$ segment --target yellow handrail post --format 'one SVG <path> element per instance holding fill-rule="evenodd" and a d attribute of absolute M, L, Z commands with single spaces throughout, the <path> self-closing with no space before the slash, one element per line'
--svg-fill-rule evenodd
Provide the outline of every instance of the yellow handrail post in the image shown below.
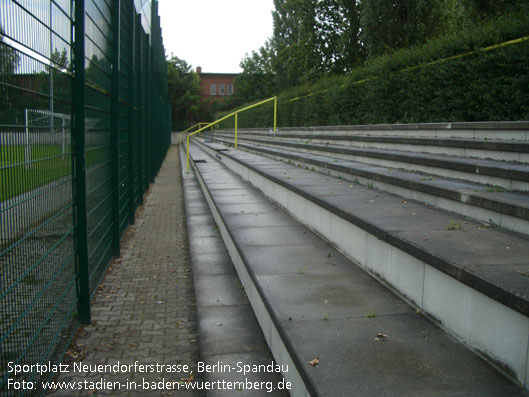
<path fill-rule="evenodd" d="M 189 135 L 187 135 L 186 155 L 186 172 L 189 172 L 189 145 L 190 141 L 189 139 Z"/>
<path fill-rule="evenodd" d="M 213 127 L 217 125 L 230 117 L 235 116 L 235 134 L 237 134 L 238 113 L 251 109 L 269 102 L 274 101 L 274 132 L 276 128 L 277 116 L 276 117 L 277 108 L 277 96 L 259 102 L 254 104 L 238 110 L 210 123 L 204 123 L 206 125 L 193 132 L 188 134 L 186 137 L 187 140 L 186 145 L 186 170 L 189 171 L 189 160 L 190 156 L 189 153 L 190 137 L 196 135 L 205 130 L 209 128 L 213 131 Z M 235 135 L 235 149 L 237 149 L 237 135 Z"/>
<path fill-rule="evenodd" d="M 237 151 L 237 137 L 238 119 L 238 114 L 236 111 L 235 116 L 235 125 L 234 142 L 234 146 Z"/>
<path fill-rule="evenodd" d="M 277 120 L 277 96 L 275 96 L 274 99 L 274 127 L 273 131 L 275 135 L 276 130 Z"/>

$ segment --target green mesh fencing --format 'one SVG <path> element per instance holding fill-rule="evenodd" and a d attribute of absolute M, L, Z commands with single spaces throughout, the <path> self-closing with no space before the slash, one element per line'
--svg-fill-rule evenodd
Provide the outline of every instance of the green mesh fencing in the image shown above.
<path fill-rule="evenodd" d="M 15 375 L 11 370 L 16 365 L 54 364 L 60 361 L 80 322 L 90 322 L 90 301 L 113 257 L 119 256 L 120 241 L 129 224 L 134 223 L 134 213 L 159 169 L 170 144 L 170 109 L 167 91 L 165 55 L 156 0 L 0 0 L 0 209 L 1 213 L 0 246 L 0 395 L 42 394 L 40 382 L 54 376 L 53 372 L 38 373 L 36 369 Z M 26 381 L 24 389 L 15 389 Z"/>

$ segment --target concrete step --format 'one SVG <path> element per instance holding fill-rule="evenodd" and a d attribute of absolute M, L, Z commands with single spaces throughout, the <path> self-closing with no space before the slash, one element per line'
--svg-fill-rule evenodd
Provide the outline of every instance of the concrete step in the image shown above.
<path fill-rule="evenodd" d="M 297 135 L 310 134 L 343 135 L 360 135 L 396 137 L 435 138 L 448 138 L 478 140 L 529 141 L 529 121 L 507 121 L 505 122 L 473 122 L 439 123 L 393 124 L 358 125 L 346 126 L 288 127 L 282 127 L 277 131 L 281 134 L 293 134 Z M 248 129 L 240 128 L 241 133 L 254 132 L 273 135 L 269 128 L 255 129 Z"/>
<path fill-rule="evenodd" d="M 405 151 L 415 153 L 441 154 L 458 157 L 487 159 L 525 163 L 529 163 L 529 141 L 521 140 L 500 140 L 478 139 L 410 137 L 406 135 L 398 136 L 382 136 L 360 135 L 353 133 L 336 135 L 325 132 L 301 133 L 290 133 L 282 131 L 272 135 L 261 131 L 243 130 L 238 137 L 248 139 L 263 139 L 296 143 L 342 146 L 349 147 L 385 150 Z M 216 136 L 233 137 L 233 131 L 226 131 L 222 130 L 214 132 Z"/>
<path fill-rule="evenodd" d="M 204 143 L 194 140 L 196 144 L 288 211 L 291 215 L 329 241 L 340 251 L 454 336 L 499 366 L 523 385 L 527 384 L 529 348 L 529 239 L 517 234 L 485 227 L 470 219 L 413 201 L 404 201 L 399 197 L 385 192 L 345 183 L 341 180 L 240 150 L 227 150 L 221 145 Z M 281 236 L 283 242 L 291 244 L 290 237 Z M 249 239 L 258 242 L 257 236 Z M 248 208 L 239 207 L 242 212 Z"/>
<path fill-rule="evenodd" d="M 188 231 L 194 286 L 197 303 L 202 367 L 197 368 L 203 370 L 210 366 L 217 366 L 215 370 L 202 372 L 204 382 L 226 382 L 224 387 L 214 387 L 207 391 L 208 396 L 231 396 L 237 388 L 244 391 L 244 395 L 257 396 L 263 395 L 288 396 L 288 391 L 276 389 L 282 380 L 281 373 L 275 372 L 250 372 L 245 374 L 237 371 L 248 366 L 270 365 L 273 361 L 272 356 L 226 249 L 214 220 L 194 174 L 185 172 L 185 153 L 182 153 L 183 180 Z M 247 389 L 248 382 L 252 385 L 251 389 Z M 228 387 L 227 382 L 231 382 L 232 386 Z"/>
<path fill-rule="evenodd" d="M 529 191 L 529 164 L 459 157 L 444 155 L 391 150 L 386 150 L 362 148 L 354 148 L 346 146 L 324 145 L 283 141 L 274 139 L 249 139 L 239 137 L 238 142 L 251 142 L 254 146 L 259 145 L 273 146 L 302 153 L 326 155 L 335 159 L 345 160 L 415 172 L 420 172 L 435 176 L 450 178 L 497 187 L 511 191 Z"/>
<path fill-rule="evenodd" d="M 414 172 L 397 170 L 385 167 L 344 160 L 337 160 L 327 156 L 305 153 L 263 145 L 256 146 L 241 140 L 238 145 L 239 148 L 276 159 L 285 161 L 320 172 L 335 176 L 349 182 L 372 187 L 396 194 L 406 199 L 413 199 L 487 223 L 491 227 L 499 227 L 529 235 L 529 194 L 524 192 L 507 192 L 497 188 L 469 182 L 440 177 Z M 214 137 L 217 142 L 233 146 L 233 139 Z"/>

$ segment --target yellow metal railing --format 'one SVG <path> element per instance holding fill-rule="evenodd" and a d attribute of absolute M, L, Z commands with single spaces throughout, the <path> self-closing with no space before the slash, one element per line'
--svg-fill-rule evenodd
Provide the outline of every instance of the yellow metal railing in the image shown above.
<path fill-rule="evenodd" d="M 274 97 L 270 98 L 238 110 L 210 123 L 187 135 L 186 148 L 186 171 L 189 172 L 189 153 L 190 137 L 195 135 L 210 127 L 212 128 L 215 125 L 233 116 L 235 120 L 234 139 L 234 146 L 237 150 L 237 140 L 238 118 L 238 114 L 269 102 L 274 102 L 274 109 L 273 130 L 274 134 L 276 132 L 277 118 L 277 96 Z"/>
<path fill-rule="evenodd" d="M 205 125 L 209 124 L 204 122 L 200 122 L 190 127 L 185 130 L 180 132 L 179 141 L 180 145 L 182 142 L 182 137 L 185 133 L 190 131 L 197 127 L 199 128 L 204 125 Z"/>

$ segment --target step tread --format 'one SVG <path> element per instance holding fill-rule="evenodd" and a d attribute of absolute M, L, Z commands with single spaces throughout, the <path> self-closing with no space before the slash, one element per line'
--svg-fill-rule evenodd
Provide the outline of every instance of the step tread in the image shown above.
<path fill-rule="evenodd" d="M 237 140 L 258 142 L 268 146 L 271 145 L 277 146 L 282 145 L 298 148 L 313 149 L 343 154 L 365 156 L 381 159 L 437 167 L 448 168 L 453 170 L 500 177 L 529 181 L 529 165 L 516 162 L 499 161 L 475 158 L 468 158 L 436 154 L 410 152 L 394 150 L 385 150 L 366 148 L 354 148 L 349 146 L 333 145 L 316 145 L 294 142 L 285 142 L 246 138 L 239 138 Z"/>
<path fill-rule="evenodd" d="M 329 245 L 269 201 L 258 199 L 261 195 L 214 159 L 210 157 L 206 163 L 195 164 L 197 169 L 203 179 L 221 217 L 251 276 L 252 280 L 293 360 L 310 392 L 316 395 L 349 395 L 354 384 L 355 395 L 393 395 L 415 393 L 422 395 L 485 395 L 502 394 L 525 395 L 525 391 L 521 390 L 424 317 Z M 191 153 L 192 157 L 205 155 L 193 146 Z M 320 361 L 318 367 L 312 367 L 308 362 L 318 357 Z M 264 165 L 268 160 L 253 158 L 253 164 Z M 235 210 L 236 204 L 245 205 L 246 210 Z M 389 336 L 376 341 L 378 332 Z M 230 200 L 224 200 L 230 190 L 234 192 Z M 247 197 L 241 194 L 242 188 L 248 191 Z"/>
<path fill-rule="evenodd" d="M 222 153 L 234 160 L 245 164 L 256 172 L 269 176 L 275 181 L 362 228 L 373 235 L 430 264 L 440 271 L 529 317 L 529 276 L 529 238 L 515 233 L 486 227 L 481 223 L 459 215 L 409 200 L 403 204 L 402 198 L 386 192 L 348 184 L 336 178 L 305 170 L 292 165 L 243 151 L 230 150 Z M 451 226 L 457 229 L 459 224 L 461 230 L 445 230 Z"/>
<path fill-rule="evenodd" d="M 217 242 L 222 240 L 209 209 L 194 175 L 183 171 L 183 182 L 186 212 L 188 222 L 187 226 L 190 245 L 190 253 L 199 326 L 199 336 L 201 351 L 201 360 L 207 365 L 215 365 L 219 363 L 237 369 L 238 362 L 244 365 L 269 365 L 273 359 L 251 307 L 241 287 L 240 282 L 227 252 L 223 245 L 219 250 Z M 275 386 L 282 380 L 279 373 L 254 372 L 244 375 L 235 371 L 231 372 L 205 372 L 203 380 L 207 382 L 241 382 L 247 379 L 251 382 L 272 382 Z M 282 392 L 276 390 L 273 395 L 280 396 L 289 396 L 286 391 Z M 207 395 L 222 395 L 222 391 L 212 390 Z"/>
<path fill-rule="evenodd" d="M 444 197 L 461 201 L 461 196 L 476 198 L 469 201 L 473 204 L 525 219 L 529 219 L 529 194 L 521 192 L 497 191 L 489 191 L 492 187 L 476 183 L 416 172 L 407 171 L 375 165 L 371 165 L 348 160 L 337 160 L 327 156 L 296 152 L 295 157 L 306 159 L 315 160 L 321 165 L 336 169 L 361 172 L 364 177 L 375 177 L 382 182 L 397 183 L 401 186 L 409 187 L 412 185 L 419 188 L 423 193 L 440 194 Z M 266 147 L 270 151 L 286 156 L 292 157 L 293 152 L 282 149 Z M 239 143 L 241 147 L 256 148 L 250 145 Z M 227 139 L 223 142 L 232 142 Z"/>
<path fill-rule="evenodd" d="M 529 152 L 529 142 L 522 140 L 475 139 L 455 138 L 441 138 L 433 137 L 429 138 L 383 135 L 369 135 L 347 134 L 340 135 L 320 133 L 321 134 L 284 134 L 284 133 L 272 135 L 268 134 L 249 132 L 239 136 L 240 139 L 247 138 L 249 134 L 252 138 L 259 137 L 265 137 L 276 140 L 285 140 L 294 139 L 298 140 L 302 139 L 317 140 L 367 142 L 382 143 L 437 146 L 470 149 L 518 152 L 523 153 Z M 214 135 L 233 136 L 233 133 L 216 133 Z M 296 142 L 298 141 L 292 140 L 289 142 Z"/>

